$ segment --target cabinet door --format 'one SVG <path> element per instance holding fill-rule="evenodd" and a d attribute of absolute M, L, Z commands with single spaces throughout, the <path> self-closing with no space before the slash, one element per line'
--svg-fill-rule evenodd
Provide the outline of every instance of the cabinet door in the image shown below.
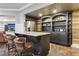
<path fill-rule="evenodd" d="M 50 41 L 55 43 L 67 45 L 68 41 L 67 39 L 67 35 L 66 32 L 60 33 L 54 32 L 53 34 L 52 32 L 52 37 Z"/>

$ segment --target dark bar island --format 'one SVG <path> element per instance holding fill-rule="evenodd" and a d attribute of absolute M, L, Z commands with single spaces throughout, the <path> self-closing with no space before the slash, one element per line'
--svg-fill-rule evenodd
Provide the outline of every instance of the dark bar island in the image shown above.
<path fill-rule="evenodd" d="M 47 55 L 49 53 L 50 45 L 50 33 L 46 32 L 26 32 L 22 33 L 14 33 L 18 36 L 22 36 L 26 37 L 26 40 L 30 41 L 32 43 L 33 51 L 34 55 L 43 56 Z"/>

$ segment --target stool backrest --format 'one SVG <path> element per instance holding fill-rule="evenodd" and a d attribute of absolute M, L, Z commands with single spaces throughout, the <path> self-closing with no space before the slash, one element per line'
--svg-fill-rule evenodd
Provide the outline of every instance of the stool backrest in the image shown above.
<path fill-rule="evenodd" d="M 5 40 L 4 33 L 2 32 L 0 32 L 0 42 L 4 42 Z"/>
<path fill-rule="evenodd" d="M 6 37 L 8 44 L 14 44 L 14 40 L 15 36 L 10 35 L 6 35 Z"/>
<path fill-rule="evenodd" d="M 24 43 L 15 43 L 16 49 L 20 51 L 23 51 L 24 49 Z"/>
<path fill-rule="evenodd" d="M 23 39 L 18 37 L 19 38 L 15 38 L 14 40 L 16 48 L 18 51 L 23 51 L 24 49 L 25 41 L 24 43 Z"/>

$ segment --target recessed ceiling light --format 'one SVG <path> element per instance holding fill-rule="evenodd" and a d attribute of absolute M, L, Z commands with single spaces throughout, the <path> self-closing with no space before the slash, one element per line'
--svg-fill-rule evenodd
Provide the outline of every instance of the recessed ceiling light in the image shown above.
<path fill-rule="evenodd" d="M 58 11 L 56 10 L 51 11 L 54 13 L 55 13 Z"/>
<path fill-rule="evenodd" d="M 41 13 L 39 13 L 38 16 L 40 16 L 40 17 L 44 15 Z"/>

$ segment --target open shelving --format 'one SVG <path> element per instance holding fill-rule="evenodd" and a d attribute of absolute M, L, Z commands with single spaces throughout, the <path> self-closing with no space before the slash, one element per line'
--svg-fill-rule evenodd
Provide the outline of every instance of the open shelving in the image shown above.
<path fill-rule="evenodd" d="M 57 13 L 51 16 L 44 19 L 42 19 L 42 30 L 46 32 L 51 32 L 52 36 L 51 40 L 50 41 L 54 43 L 62 44 L 63 45 L 69 46 L 73 43 L 71 42 L 72 38 L 72 21 L 71 17 L 72 19 L 71 12 L 59 12 L 61 13 Z M 47 22 L 44 21 L 47 20 Z M 49 20 L 50 18 L 50 22 Z M 44 27 L 44 25 L 45 25 L 45 26 Z"/>

